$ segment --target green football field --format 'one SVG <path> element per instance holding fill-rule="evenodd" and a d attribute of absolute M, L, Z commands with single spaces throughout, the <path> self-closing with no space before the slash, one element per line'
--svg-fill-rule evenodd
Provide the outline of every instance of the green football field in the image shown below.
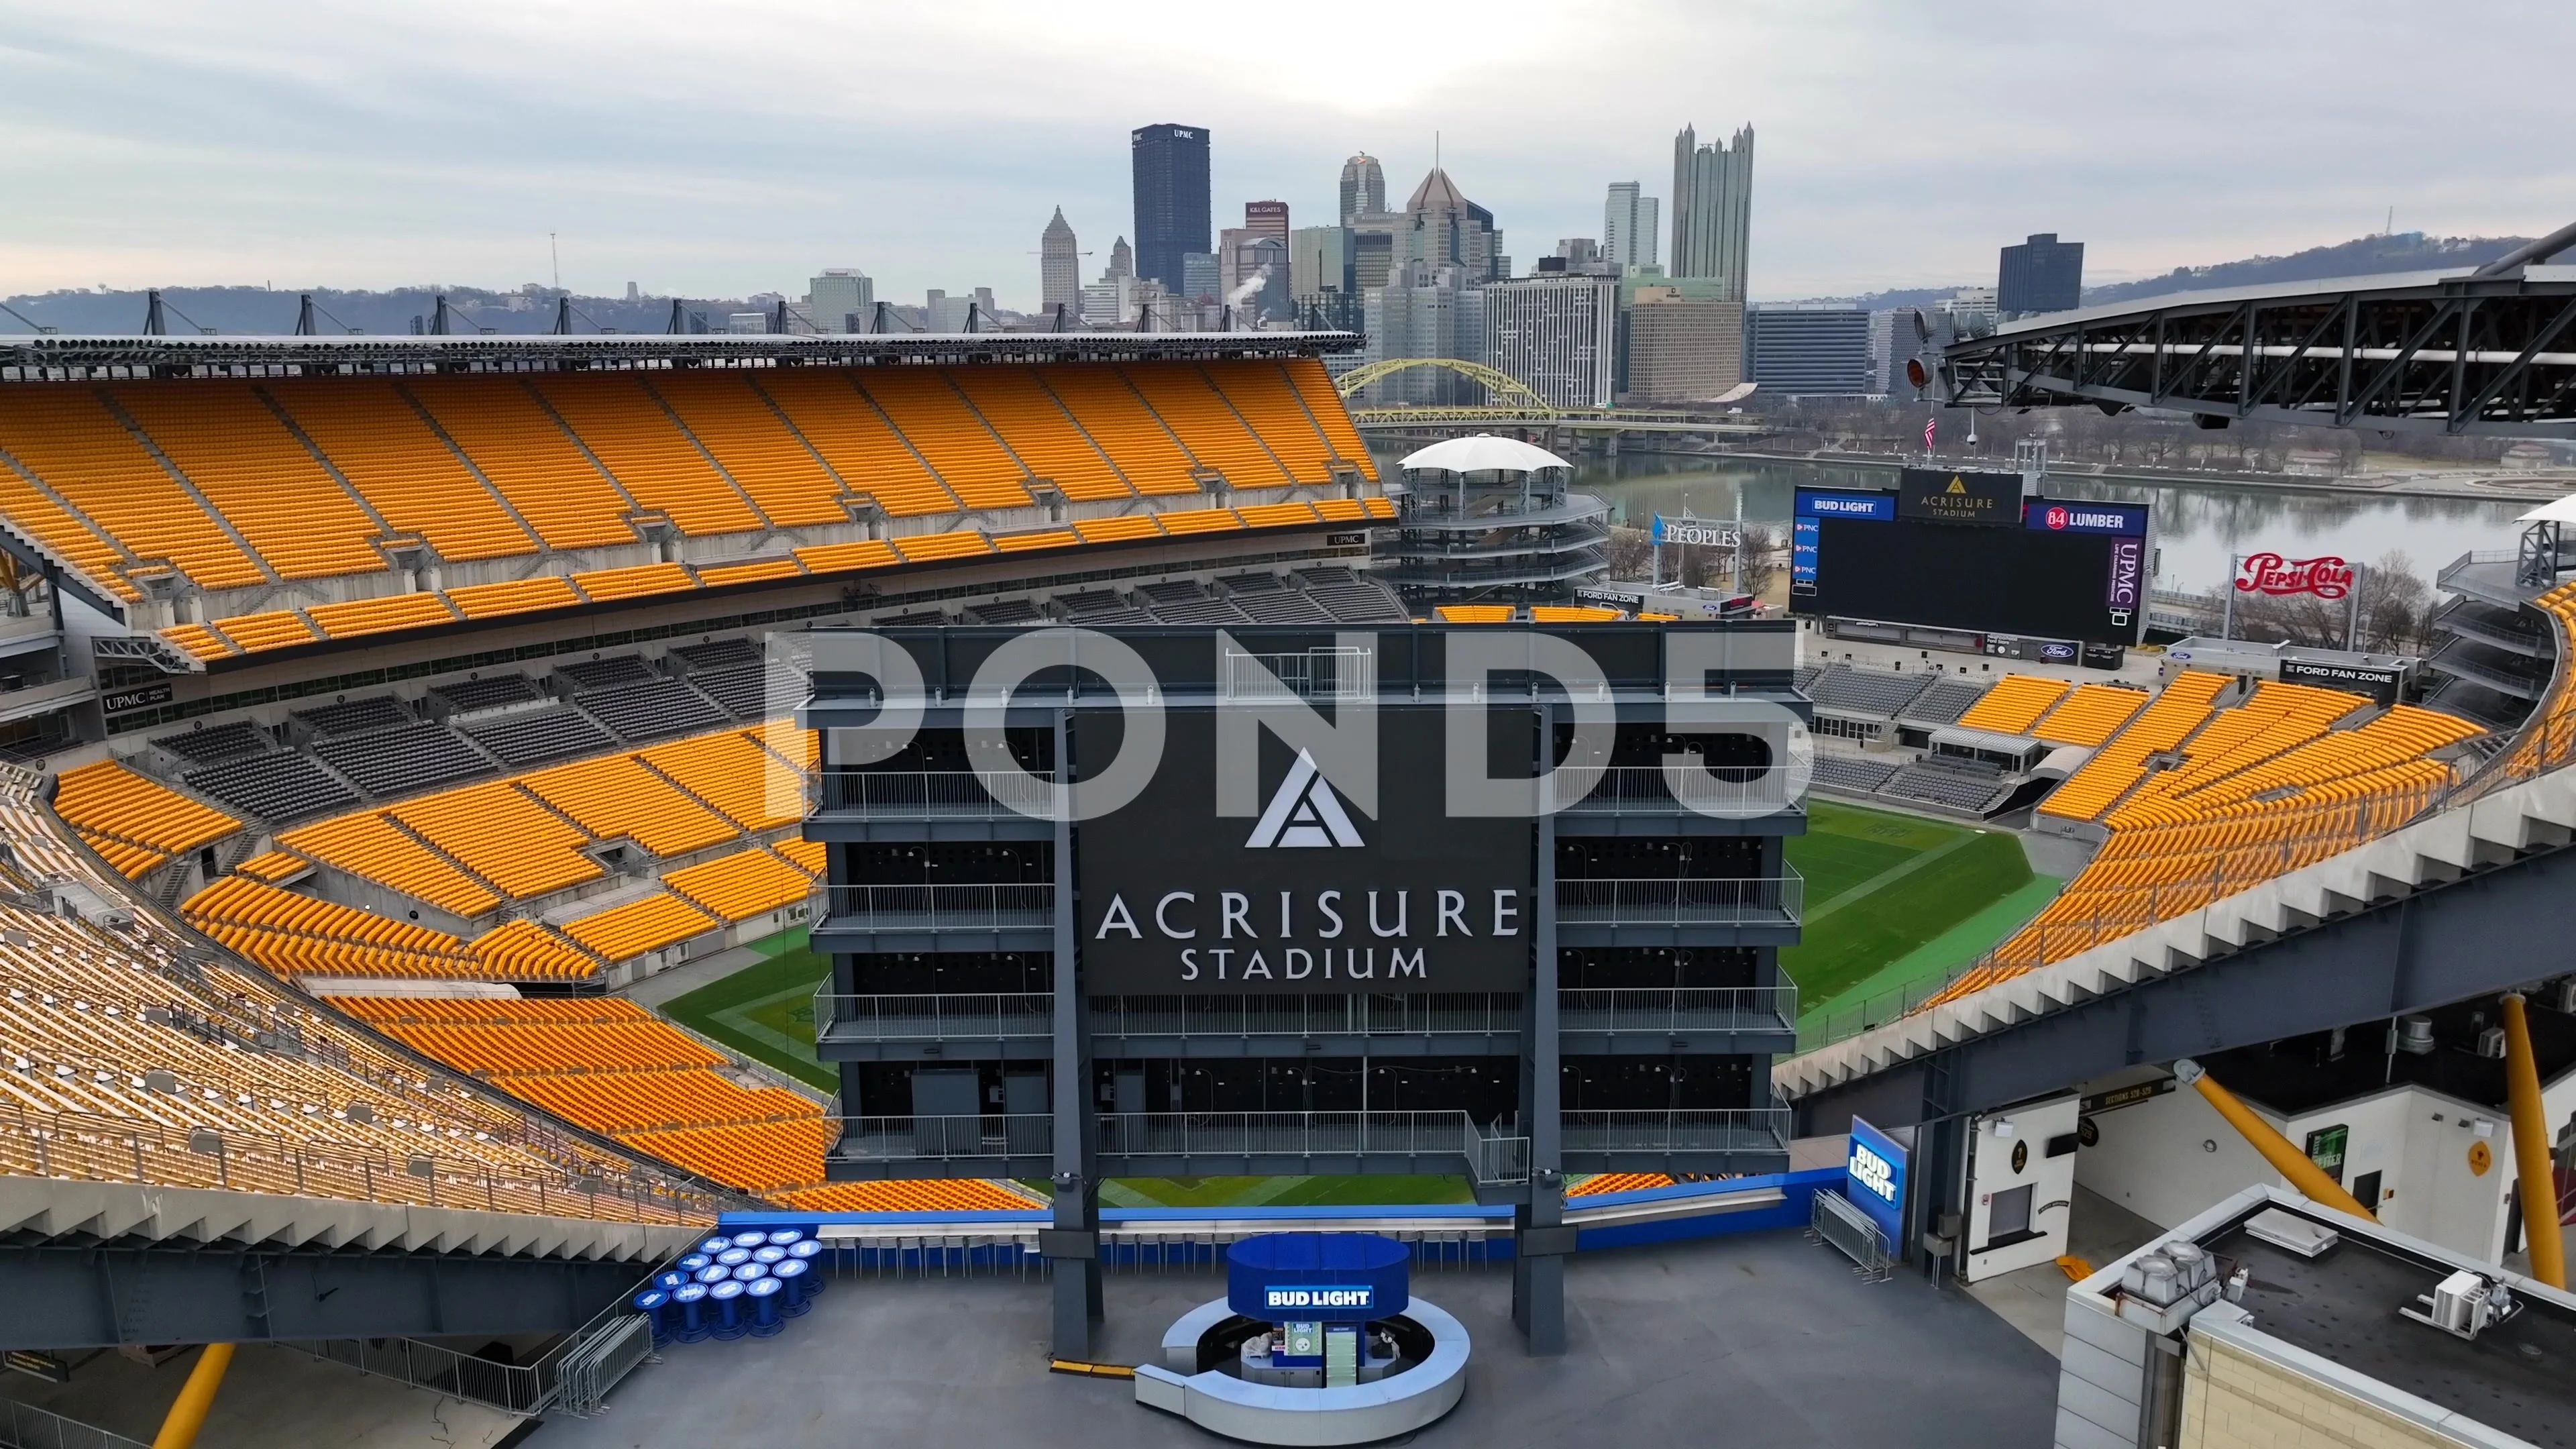
<path fill-rule="evenodd" d="M 1783 971 L 1799 986 L 1802 1018 L 1935 975 L 1971 959 L 2041 908 L 2059 883 L 2033 874 L 2015 834 L 1810 798 L 1808 834 L 1788 841 L 1787 858 L 1806 880 L 1803 941 L 1780 954 Z"/>
<path fill-rule="evenodd" d="M 2031 873 L 2017 837 L 2009 833 L 1810 798 L 1808 834 L 1788 841 L 1788 859 L 1806 880 L 1803 943 L 1781 953 L 1783 971 L 1799 986 L 1801 1021 L 1812 1024 L 1827 1012 L 1940 976 L 1976 956 L 2039 911 L 2062 883 Z M 764 959 L 664 1004 L 663 1012 L 726 1045 L 826 1090 L 839 1087 L 837 1074 L 814 1058 L 812 995 L 829 974 L 829 962 L 811 951 L 801 927 L 755 944 Z M 1119 1179 L 1103 1186 L 1103 1201 L 1118 1206 L 1354 1206 L 1471 1201 L 1464 1179 L 1439 1176 Z"/>

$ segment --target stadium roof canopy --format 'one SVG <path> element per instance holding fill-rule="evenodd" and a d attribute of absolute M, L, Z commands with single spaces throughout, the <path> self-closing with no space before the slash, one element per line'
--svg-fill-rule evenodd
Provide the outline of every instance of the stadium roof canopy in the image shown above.
<path fill-rule="evenodd" d="M 628 334 L 271 336 L 45 335 L 0 338 L 0 381 L 81 380 L 99 377 L 161 377 L 718 367 L 1168 360 L 1316 356 L 1356 351 L 1362 339 L 1347 332 L 1189 332 L 1147 333 L 1085 331 L 861 334 Z"/>

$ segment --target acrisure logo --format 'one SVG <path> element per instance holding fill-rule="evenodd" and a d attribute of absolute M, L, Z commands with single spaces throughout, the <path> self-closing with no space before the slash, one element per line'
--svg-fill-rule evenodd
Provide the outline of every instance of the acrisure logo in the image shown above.
<path fill-rule="evenodd" d="M 1319 771 L 1310 751 L 1300 750 L 1297 760 L 1270 799 L 1245 845 L 1248 849 L 1360 847 L 1365 843 L 1329 782 Z"/>

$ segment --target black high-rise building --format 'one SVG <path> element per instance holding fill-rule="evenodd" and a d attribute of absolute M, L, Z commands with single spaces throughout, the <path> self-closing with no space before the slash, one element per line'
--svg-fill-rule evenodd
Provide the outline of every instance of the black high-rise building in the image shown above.
<path fill-rule="evenodd" d="M 1209 134 L 1206 128 L 1165 123 L 1140 128 L 1131 133 L 1134 195 L 1136 275 L 1158 280 L 1175 294 L 1184 293 L 1183 256 L 1190 253 L 1213 254 L 1209 170 Z"/>
<path fill-rule="evenodd" d="M 2084 244 L 2060 242 L 2055 233 L 2030 234 L 2024 244 L 2001 247 L 1996 307 L 2003 317 L 2072 310 L 2080 305 Z"/>

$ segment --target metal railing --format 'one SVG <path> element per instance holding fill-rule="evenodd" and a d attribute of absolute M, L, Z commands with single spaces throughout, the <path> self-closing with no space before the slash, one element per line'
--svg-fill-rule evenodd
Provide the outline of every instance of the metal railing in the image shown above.
<path fill-rule="evenodd" d="M 394 1153 L 344 1144 L 296 1140 L 237 1129 L 176 1128 L 140 1119 L 69 1113 L 47 1113 L 0 1106 L 0 1174 L 305 1196 L 365 1202 L 655 1223 L 709 1222 L 729 1203 L 670 1187 L 660 1177 L 631 1172 L 622 1177 L 511 1171 L 481 1159 L 430 1152 Z"/>
<path fill-rule="evenodd" d="M 1251 1157 L 1332 1158 L 1359 1156 L 1459 1159 L 1483 1181 L 1526 1180 L 1527 1140 L 1486 1134 L 1464 1111 L 1449 1111 L 1108 1113 L 1099 1117 L 1099 1152 L 1129 1158 Z M 1486 1174 L 1519 1171 L 1519 1178 Z"/>
<path fill-rule="evenodd" d="M 277 1345 L 402 1383 L 522 1415 L 532 1415 L 554 1407 L 575 1414 L 595 1413 L 606 1391 L 651 1352 L 650 1320 L 631 1310 L 632 1291 L 624 1292 L 580 1327 L 563 1336 L 530 1364 L 504 1364 L 410 1338 L 278 1340 Z"/>
<path fill-rule="evenodd" d="M 827 984 L 813 997 L 816 1041 L 886 1041 L 961 1038 L 1047 1037 L 1052 1030 L 1052 995 L 1045 993 L 909 995 L 834 995 Z"/>
<path fill-rule="evenodd" d="M 1812 1194 L 1809 1239 L 1835 1248 L 1853 1261 L 1856 1273 L 1866 1281 L 1885 1282 L 1893 1273 L 1893 1253 L 1878 1227 L 1844 1196 L 1829 1189 L 1819 1189 Z"/>
<path fill-rule="evenodd" d="M 1053 1117 L 1046 1114 L 852 1117 L 839 1119 L 840 1136 L 826 1154 L 850 1161 L 879 1162 L 1049 1156 L 1053 1146 Z"/>
<path fill-rule="evenodd" d="M 1367 699 L 1375 695 L 1374 653 L 1368 649 L 1325 646 L 1292 653 L 1249 653 L 1229 649 L 1221 655 L 1220 691 L 1223 698 L 1233 700 L 1288 699 Z"/>
<path fill-rule="evenodd" d="M 1383 1034 L 1494 1034 L 1520 1031 L 1524 1004 L 1519 993 L 1436 993 L 1414 994 L 1216 997 L 1154 996 L 1092 997 L 1088 999 L 1092 1036 L 1192 1036 Z"/>
<path fill-rule="evenodd" d="M 1034 771 L 1021 775 L 997 774 L 988 778 L 969 771 L 888 772 L 860 769 L 834 769 L 818 772 L 812 804 L 821 810 L 884 817 L 994 818 L 1017 815 L 1052 819 L 1054 805 L 1053 771 Z"/>
<path fill-rule="evenodd" d="M 1604 770 L 1599 782 L 1583 798 L 1564 807 L 1567 814 L 1667 814 L 1682 811 L 1729 813 L 1773 812 L 1790 809 L 1798 803 L 1789 792 L 1787 771 L 1778 767 L 1739 767 L 1715 766 L 1704 769 L 1695 763 L 1669 772 L 1659 766 L 1616 766 Z"/>
<path fill-rule="evenodd" d="M 1792 984 L 1770 987 L 1639 989 L 1568 988 L 1559 991 L 1559 1031 L 1674 1033 L 1690 1031 L 1788 1031 L 1796 1021 L 1797 988 Z"/>
<path fill-rule="evenodd" d="M 1557 886 L 1559 923 L 1797 925 L 1803 906 L 1803 879 L 1784 865 L 1787 874 L 1774 878 L 1646 879 L 1559 879 Z"/>
<path fill-rule="evenodd" d="M 141 1441 L 58 1415 L 44 1409 L 0 1397 L 0 1444 L 9 1449 L 148 1449 Z"/>
<path fill-rule="evenodd" d="M 1043 926 L 1052 922 L 1055 887 L 1051 884 L 984 885 L 921 885 L 830 886 L 826 890 L 829 912 L 825 928 L 888 930 L 907 929 L 992 929 Z"/>
<path fill-rule="evenodd" d="M 1792 1130 L 1792 1113 L 1788 1107 L 1730 1109 L 1565 1111 L 1560 1114 L 1561 1144 L 1566 1152 L 1635 1152 L 1658 1153 L 1697 1152 L 1785 1152 Z"/>

